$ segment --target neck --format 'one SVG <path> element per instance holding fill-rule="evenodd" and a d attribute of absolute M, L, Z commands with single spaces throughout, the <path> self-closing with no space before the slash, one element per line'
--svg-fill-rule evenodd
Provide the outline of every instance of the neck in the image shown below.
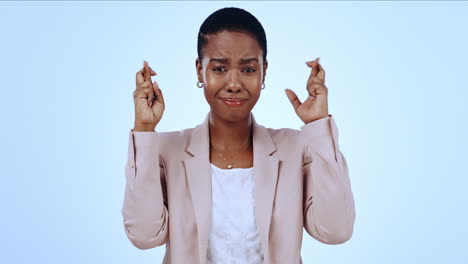
<path fill-rule="evenodd" d="M 243 149 L 245 148 L 251 138 L 252 125 L 252 121 L 250 113 L 245 119 L 243 119 L 234 122 L 227 121 L 217 117 L 210 111 L 209 123 L 210 137 L 211 144 L 217 149 L 228 151 L 233 151 Z"/>

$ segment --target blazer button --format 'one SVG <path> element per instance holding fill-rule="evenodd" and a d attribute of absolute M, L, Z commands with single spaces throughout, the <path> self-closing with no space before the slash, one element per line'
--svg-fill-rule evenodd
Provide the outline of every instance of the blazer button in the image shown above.
<path fill-rule="evenodd" d="M 134 168 L 134 164 L 135 165 L 133 160 L 129 160 L 128 163 L 129 167 Z"/>

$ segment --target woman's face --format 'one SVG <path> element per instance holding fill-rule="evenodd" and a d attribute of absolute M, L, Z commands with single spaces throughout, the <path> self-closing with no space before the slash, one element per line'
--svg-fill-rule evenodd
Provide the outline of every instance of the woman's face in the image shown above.
<path fill-rule="evenodd" d="M 256 40 L 246 33 L 237 32 L 221 31 L 220 33 L 208 35 L 208 40 L 206 45 L 203 50 L 202 61 L 198 59 L 196 61 L 198 80 L 204 84 L 204 92 L 206 99 L 210 106 L 211 113 L 216 117 L 227 121 L 234 122 L 247 118 L 258 100 L 261 92 L 261 86 L 265 78 L 267 63 L 263 61 L 262 51 Z"/>

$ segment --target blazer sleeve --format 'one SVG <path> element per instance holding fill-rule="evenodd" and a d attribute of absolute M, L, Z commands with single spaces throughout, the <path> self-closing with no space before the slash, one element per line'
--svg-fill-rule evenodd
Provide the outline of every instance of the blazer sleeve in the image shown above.
<path fill-rule="evenodd" d="M 318 241 L 328 244 L 338 244 L 343 243 L 350 239 L 352 235 L 356 215 L 355 210 L 355 205 L 348 173 L 348 166 L 344 156 L 341 152 L 338 143 L 338 130 L 333 118 L 330 114 L 329 116 L 301 126 L 301 139 L 305 141 L 303 145 L 305 147 L 303 165 L 304 189 L 304 226 L 307 232 Z"/>
<path fill-rule="evenodd" d="M 168 222 L 169 216 L 167 205 L 166 191 L 164 169 L 159 159 L 159 150 L 158 143 L 160 139 L 158 132 L 135 132 L 131 129 L 129 134 L 128 155 L 128 159 L 125 168 L 126 185 L 122 210 L 124 229 L 129 240 L 139 249 L 147 249 L 156 247 L 166 243 L 168 235 Z"/>

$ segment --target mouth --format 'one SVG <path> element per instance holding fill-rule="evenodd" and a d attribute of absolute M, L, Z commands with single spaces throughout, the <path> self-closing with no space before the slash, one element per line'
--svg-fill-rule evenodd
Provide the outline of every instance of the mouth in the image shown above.
<path fill-rule="evenodd" d="M 233 107 L 238 107 L 243 105 L 247 100 L 248 99 L 236 98 L 218 98 L 222 101 L 228 106 Z"/>

